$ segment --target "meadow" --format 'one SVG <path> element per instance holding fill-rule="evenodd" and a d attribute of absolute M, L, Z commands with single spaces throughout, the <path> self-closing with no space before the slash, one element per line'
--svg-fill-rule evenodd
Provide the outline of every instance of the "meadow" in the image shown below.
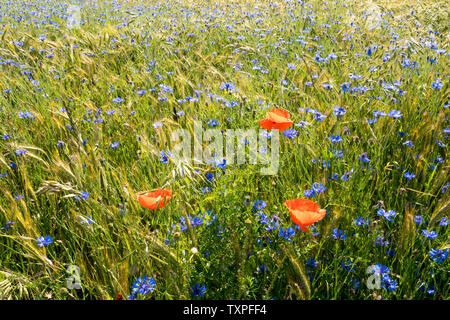
<path fill-rule="evenodd" d="M 449 133 L 449 15 L 446 1 L 267 0 L 65 1 L 0 1 L 0 299 L 343 299 L 421 299 L 449 300 Z M 261 122 L 274 108 L 289 112 L 291 124 L 279 133 L 279 168 L 274 175 L 262 175 L 261 164 L 230 164 L 220 158 L 210 164 L 182 161 L 173 156 L 172 132 L 178 129 L 194 130 L 194 121 L 201 121 L 205 129 L 261 129 Z M 327 212 L 305 230 L 294 222 L 285 201 L 308 198 Z M 172 192 L 154 208 L 138 200 L 145 192 L 160 189 Z M 79 10 L 81 20 L 74 19 L 73 10 Z"/>

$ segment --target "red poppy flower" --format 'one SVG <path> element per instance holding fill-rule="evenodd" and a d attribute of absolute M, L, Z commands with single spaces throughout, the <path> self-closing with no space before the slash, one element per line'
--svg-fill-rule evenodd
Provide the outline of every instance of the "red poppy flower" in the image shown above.
<path fill-rule="evenodd" d="M 305 199 L 294 199 L 285 201 L 285 205 L 289 210 L 292 221 L 296 224 L 299 225 L 301 230 L 307 232 L 308 230 L 306 227 L 320 220 L 324 217 L 326 213 L 326 209 L 320 209 L 319 205 L 311 200 Z"/>
<path fill-rule="evenodd" d="M 157 190 L 150 192 L 138 193 L 137 198 L 138 201 L 143 207 L 151 209 L 155 209 L 162 208 L 167 205 L 168 201 L 171 199 L 172 195 L 172 191 L 169 189 L 157 189 Z"/>
<path fill-rule="evenodd" d="M 290 127 L 293 123 L 294 122 L 289 119 L 290 118 L 290 114 L 285 110 L 277 108 L 271 110 L 271 111 L 267 113 L 267 118 L 262 120 L 260 120 L 260 126 L 265 129 L 267 130 L 271 130 L 273 129 L 277 130 L 282 131 Z"/>

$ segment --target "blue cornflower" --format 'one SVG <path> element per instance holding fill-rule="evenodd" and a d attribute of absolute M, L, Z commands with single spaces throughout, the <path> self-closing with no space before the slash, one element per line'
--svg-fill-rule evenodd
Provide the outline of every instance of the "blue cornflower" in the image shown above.
<path fill-rule="evenodd" d="M 361 217 L 359 217 L 355 220 L 355 224 L 359 226 L 365 227 L 369 226 L 370 220 L 369 218 L 367 221 Z"/>
<path fill-rule="evenodd" d="M 310 189 L 304 191 L 304 196 L 308 198 L 314 197 L 316 194 L 314 190 Z"/>
<path fill-rule="evenodd" d="M 115 141 L 116 142 L 112 142 L 110 145 L 111 149 L 112 147 L 113 149 L 118 147 L 120 143 Z"/>
<path fill-rule="evenodd" d="M 292 63 L 288 63 L 287 68 L 289 70 L 295 70 L 296 69 L 296 65 Z"/>
<path fill-rule="evenodd" d="M 258 211 L 264 209 L 266 206 L 266 202 L 263 200 L 257 200 L 253 205 L 253 209 L 251 210 L 256 211 Z"/>
<path fill-rule="evenodd" d="M 16 155 L 25 155 L 27 152 L 27 150 L 22 149 L 18 149 L 14 151 Z"/>
<path fill-rule="evenodd" d="M 173 154 L 169 151 L 167 151 L 167 153 L 163 150 L 161 150 L 160 153 L 161 159 L 160 157 L 160 162 L 165 163 L 163 164 L 167 164 L 169 159 L 173 157 Z"/>
<path fill-rule="evenodd" d="M 38 238 L 37 237 L 36 241 L 39 247 L 47 246 L 52 243 L 53 243 L 53 239 L 49 236 L 46 236 L 45 238 L 42 236 Z"/>
<path fill-rule="evenodd" d="M 269 271 L 269 270 L 264 264 L 259 266 L 258 265 L 258 270 L 263 274 L 268 273 Z"/>
<path fill-rule="evenodd" d="M 332 143 L 339 143 L 343 141 L 342 137 L 341 137 L 338 135 L 333 135 L 330 137 L 328 138 L 330 139 Z"/>
<path fill-rule="evenodd" d="M 283 131 L 283 135 L 288 138 L 291 139 L 295 138 L 297 136 L 298 132 L 294 129 L 287 129 Z"/>
<path fill-rule="evenodd" d="M 291 241 L 291 238 L 295 236 L 295 230 L 291 227 L 290 227 L 287 229 L 286 230 L 281 227 L 279 227 L 279 236 L 287 240 Z"/>
<path fill-rule="evenodd" d="M 333 114 L 339 118 L 340 117 L 346 114 L 346 110 L 344 108 L 336 106 L 334 106 L 333 109 L 334 109 Z"/>
<path fill-rule="evenodd" d="M 416 177 L 416 175 L 414 173 L 406 172 L 405 171 L 404 176 L 405 178 L 409 180 L 410 180 Z"/>
<path fill-rule="evenodd" d="M 357 290 L 358 289 L 360 285 L 360 281 L 356 280 L 358 279 L 351 278 L 350 280 L 352 287 L 353 290 Z"/>
<path fill-rule="evenodd" d="M 326 190 L 326 186 L 322 184 L 320 184 L 316 182 L 317 183 L 313 183 L 312 187 L 312 191 L 313 189 L 316 194 L 323 192 Z"/>
<path fill-rule="evenodd" d="M 195 284 L 196 285 L 191 285 L 189 289 L 189 292 L 192 296 L 196 297 L 200 296 L 204 296 L 206 292 L 206 288 L 205 285 Z"/>
<path fill-rule="evenodd" d="M 332 235 L 335 240 L 342 239 L 340 240 L 344 240 L 345 239 L 347 235 L 343 232 L 345 231 L 335 228 L 334 228 L 332 232 Z"/>
<path fill-rule="evenodd" d="M 318 264 L 318 260 L 317 262 L 315 259 L 308 259 L 306 263 L 306 266 L 314 268 L 317 268 Z"/>
<path fill-rule="evenodd" d="M 203 221 L 204 220 L 200 217 L 194 217 L 188 216 L 190 221 L 190 224 L 195 227 L 196 226 L 202 225 Z"/>
<path fill-rule="evenodd" d="M 124 98 L 118 97 L 116 99 L 115 97 L 112 101 L 115 103 L 120 103 L 126 100 L 122 99 Z"/>
<path fill-rule="evenodd" d="M 23 111 L 22 113 L 22 111 L 18 113 L 18 117 L 22 119 L 33 119 L 37 117 L 31 112 L 29 111 Z"/>
<path fill-rule="evenodd" d="M 389 241 L 387 239 L 386 241 L 384 237 L 377 236 L 374 242 L 375 245 L 380 245 L 382 247 L 388 246 L 389 245 Z"/>
<path fill-rule="evenodd" d="M 436 90 L 440 90 L 443 86 L 443 83 L 439 80 L 441 79 L 436 79 L 432 84 L 432 88 Z"/>
<path fill-rule="evenodd" d="M 210 119 L 208 122 L 208 126 L 212 127 L 216 127 L 221 123 L 218 120 L 214 119 Z"/>
<path fill-rule="evenodd" d="M 449 249 L 441 250 L 443 249 L 432 249 L 429 253 L 430 258 L 434 261 L 438 263 L 442 263 L 448 257 L 449 253 Z"/>
<path fill-rule="evenodd" d="M 393 118 L 396 119 L 402 118 L 403 116 L 403 115 L 400 111 L 396 110 L 391 110 L 393 111 L 389 111 L 388 115 Z"/>
<path fill-rule="evenodd" d="M 416 224 L 420 225 L 425 223 L 425 221 L 422 216 L 418 215 L 415 215 L 413 219 L 413 220 Z"/>
<path fill-rule="evenodd" d="M 387 211 L 383 209 L 379 209 L 377 212 L 378 217 L 379 216 L 382 216 L 387 220 L 391 222 L 392 222 L 394 217 L 398 214 L 393 210 L 391 210 Z"/>
<path fill-rule="evenodd" d="M 172 93 L 173 91 L 173 89 L 169 86 L 164 84 L 160 84 L 159 86 L 162 92 L 167 93 Z"/>
<path fill-rule="evenodd" d="M 439 223 L 440 226 L 447 226 L 449 224 L 449 220 L 445 217 L 442 217 Z"/>
<path fill-rule="evenodd" d="M 363 152 L 365 153 L 361 153 L 358 158 L 358 160 L 364 163 L 364 164 L 368 164 L 370 161 L 370 160 L 367 155 L 367 152 Z"/>
<path fill-rule="evenodd" d="M 81 199 L 85 200 L 89 197 L 89 193 L 86 191 L 82 192 L 81 193 L 81 198 L 78 196 L 74 196 L 74 199 L 77 200 L 81 200 Z"/>
<path fill-rule="evenodd" d="M 351 176 L 351 175 L 353 172 L 353 167 L 351 170 L 346 172 L 341 176 L 341 180 L 343 181 L 347 181 Z"/>
<path fill-rule="evenodd" d="M 131 295 L 135 297 L 139 294 L 145 295 L 153 291 L 155 288 L 156 283 L 154 279 L 150 277 L 146 276 L 142 277 L 139 277 L 133 282 Z"/>
<path fill-rule="evenodd" d="M 224 90 L 233 90 L 235 89 L 235 85 L 231 83 L 225 83 L 223 81 L 219 89 Z"/>
<path fill-rule="evenodd" d="M 341 265 L 344 270 L 349 272 L 354 270 L 355 268 L 355 266 L 353 265 L 351 260 L 346 260 L 341 263 Z"/>
<path fill-rule="evenodd" d="M 403 143 L 402 144 L 407 146 L 410 147 L 414 147 L 414 146 L 410 140 L 408 140 Z"/>
<path fill-rule="evenodd" d="M 423 234 L 426 238 L 430 239 L 434 239 L 438 237 L 438 235 L 436 231 L 428 231 L 425 229 L 423 230 L 422 231 L 422 236 Z"/>
<path fill-rule="evenodd" d="M 9 222 L 6 222 L 5 226 L 1 228 L 3 229 L 7 232 L 8 230 L 9 232 L 10 226 L 11 226 L 16 223 L 12 221 L 7 221 Z"/>

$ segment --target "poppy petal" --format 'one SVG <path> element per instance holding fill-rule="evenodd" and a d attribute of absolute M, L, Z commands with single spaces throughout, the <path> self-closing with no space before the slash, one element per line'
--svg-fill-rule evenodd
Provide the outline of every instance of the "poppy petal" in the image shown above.
<path fill-rule="evenodd" d="M 261 127 L 267 130 L 272 130 L 273 126 L 275 123 L 274 121 L 267 119 L 262 119 L 261 121 L 260 119 L 260 123 L 259 121 Z"/>
<path fill-rule="evenodd" d="M 288 121 L 284 122 L 280 122 L 274 123 L 273 128 L 274 129 L 281 131 L 283 131 L 291 126 L 294 123 L 291 121 Z"/>
<path fill-rule="evenodd" d="M 270 112 L 280 116 L 281 117 L 286 118 L 284 119 L 289 119 L 290 117 L 290 116 L 289 112 L 283 109 L 279 108 L 275 108 L 270 111 Z"/>

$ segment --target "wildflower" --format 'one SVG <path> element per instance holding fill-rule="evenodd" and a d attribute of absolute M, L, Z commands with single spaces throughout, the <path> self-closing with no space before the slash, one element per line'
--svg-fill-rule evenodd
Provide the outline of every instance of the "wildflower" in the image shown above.
<path fill-rule="evenodd" d="M 340 117 L 346 114 L 346 110 L 344 108 L 336 106 L 334 106 L 333 109 L 334 109 L 333 114 L 339 118 Z"/>
<path fill-rule="evenodd" d="M 192 296 L 196 297 L 200 296 L 204 296 L 206 292 L 206 288 L 205 285 L 195 284 L 196 285 L 191 285 L 189 289 L 189 292 Z"/>
<path fill-rule="evenodd" d="M 394 217 L 398 214 L 393 210 L 386 211 L 383 209 L 379 209 L 377 212 L 378 217 L 379 216 L 382 216 L 387 220 L 391 222 L 392 222 Z"/>
<path fill-rule="evenodd" d="M 161 152 L 160 150 L 161 159 L 160 157 L 160 162 L 165 163 L 163 164 L 167 164 L 169 159 L 173 157 L 173 154 L 169 151 L 167 151 L 167 154 L 163 149 Z"/>
<path fill-rule="evenodd" d="M 447 226 L 449 224 L 449 220 L 445 217 L 442 217 L 439 223 L 440 226 Z"/>
<path fill-rule="evenodd" d="M 114 98 L 112 101 L 115 103 L 120 103 L 126 100 L 122 99 L 124 98 L 116 97 L 118 98 Z"/>
<path fill-rule="evenodd" d="M 413 219 L 413 220 L 416 224 L 420 225 L 425 223 L 425 221 L 422 216 L 416 215 L 415 215 Z"/>
<path fill-rule="evenodd" d="M 345 174 L 341 176 L 341 180 L 343 181 L 346 181 L 350 178 L 352 173 L 353 173 L 353 169 L 351 169 L 351 170 L 344 173 Z"/>
<path fill-rule="evenodd" d="M 367 221 L 362 218 L 363 217 L 358 217 L 356 221 L 355 219 L 355 223 L 356 225 L 365 227 L 369 226 L 370 220 L 369 218 Z"/>
<path fill-rule="evenodd" d="M 253 211 L 258 211 L 264 209 L 266 206 L 266 202 L 263 200 L 260 200 L 256 201 L 253 205 Z"/>
<path fill-rule="evenodd" d="M 318 194 L 325 191 L 326 190 L 326 186 L 322 184 L 320 184 L 316 182 L 317 183 L 313 183 L 312 188 L 313 191 L 314 189 L 314 192 Z"/>
<path fill-rule="evenodd" d="M 89 197 L 89 193 L 87 191 L 83 191 L 82 193 L 81 191 L 81 198 L 78 196 L 74 196 L 74 199 L 77 200 L 85 200 Z"/>
<path fill-rule="evenodd" d="M 370 161 L 370 160 L 367 155 L 367 152 L 363 152 L 365 153 L 361 153 L 358 158 L 358 160 L 364 163 L 364 164 L 368 164 Z"/>
<path fill-rule="evenodd" d="M 342 240 L 346 239 L 347 235 L 343 232 L 345 231 L 335 228 L 334 228 L 332 232 L 332 235 L 335 240 L 341 239 Z"/>
<path fill-rule="evenodd" d="M 449 253 L 449 249 L 441 250 L 443 249 L 432 249 L 429 253 L 430 258 L 434 261 L 438 263 L 442 263 L 448 257 Z"/>
<path fill-rule="evenodd" d="M 346 260 L 341 263 L 341 265 L 344 270 L 349 272 L 354 270 L 355 268 L 355 266 L 353 265 L 351 260 Z"/>
<path fill-rule="evenodd" d="M 352 287 L 353 290 L 357 290 L 359 287 L 360 283 L 361 282 L 356 279 L 352 278 L 350 280 Z"/>
<path fill-rule="evenodd" d="M 426 238 L 430 239 L 434 239 L 438 237 L 438 235 L 436 231 L 428 231 L 425 229 L 423 230 L 422 231 L 422 236 L 423 234 Z"/>
<path fill-rule="evenodd" d="M 42 236 L 38 238 L 37 237 L 36 241 L 39 247 L 47 246 L 52 243 L 53 243 L 53 239 L 49 236 L 46 236 L 45 238 Z"/>
<path fill-rule="evenodd" d="M 279 228 L 279 236 L 287 240 L 291 241 L 291 238 L 295 236 L 295 230 L 291 227 L 290 227 L 285 230 L 284 228 L 280 227 Z"/>
<path fill-rule="evenodd" d="M 389 241 L 387 239 L 386 241 L 384 237 L 377 236 L 374 242 L 375 245 L 380 245 L 382 247 L 388 246 L 389 245 Z"/>
<path fill-rule="evenodd" d="M 389 111 L 388 115 L 393 118 L 395 119 L 399 119 L 399 118 L 403 117 L 403 115 L 400 111 L 396 110 L 391 110 L 393 111 Z"/>
<path fill-rule="evenodd" d="M 225 90 L 230 91 L 235 89 L 235 85 L 231 83 L 225 83 L 223 81 L 219 89 L 221 90 Z"/>
<path fill-rule="evenodd" d="M 432 84 L 432 88 L 436 90 L 440 90 L 443 86 L 443 83 L 439 80 L 441 79 L 436 79 Z"/>
<path fill-rule="evenodd" d="M 208 126 L 213 127 L 215 127 L 219 125 L 220 123 L 218 120 L 214 119 L 210 119 L 208 122 Z"/>
<path fill-rule="evenodd" d="M 413 173 L 405 172 L 404 175 L 405 178 L 409 180 L 410 180 L 416 177 L 417 176 Z"/>
<path fill-rule="evenodd" d="M 110 145 L 111 149 L 112 147 L 113 149 L 118 147 L 119 146 L 119 142 L 114 141 L 114 143 L 113 141 Z"/>
<path fill-rule="evenodd" d="M 9 232 L 10 226 L 11 226 L 16 223 L 12 221 L 7 221 L 9 222 L 6 222 L 5 226 L 0 229 L 4 229 L 7 233 L 8 230 Z"/>
<path fill-rule="evenodd" d="M 267 113 L 267 118 L 259 121 L 261 127 L 267 130 L 271 130 L 273 129 L 277 130 L 282 131 L 290 127 L 293 123 L 294 122 L 290 120 L 290 114 L 285 110 L 277 108 L 271 110 L 271 111 Z"/>
<path fill-rule="evenodd" d="M 263 274 L 268 273 L 269 269 L 263 264 L 263 265 L 258 266 L 258 270 Z"/>
<path fill-rule="evenodd" d="M 169 189 L 156 189 L 155 191 L 151 192 L 138 193 L 137 195 L 137 199 L 138 201 L 143 207 L 151 209 L 156 209 L 165 207 L 169 201 L 172 197 L 172 191 Z"/>
<path fill-rule="evenodd" d="M 18 149 L 14 151 L 16 155 L 25 155 L 27 152 L 27 150 L 22 149 Z"/>
<path fill-rule="evenodd" d="M 329 138 L 332 143 L 339 143 L 343 141 L 342 137 L 341 137 L 338 135 L 333 135 Z"/>
<path fill-rule="evenodd" d="M 315 223 L 322 219 L 326 214 L 326 209 L 320 209 L 318 204 L 310 200 L 306 199 L 294 199 L 285 201 L 285 205 L 288 209 L 290 213 L 291 218 L 294 223 L 299 226 L 302 231 L 306 232 L 310 231 L 305 227 Z"/>
<path fill-rule="evenodd" d="M 306 266 L 314 268 L 318 268 L 317 267 L 319 263 L 319 262 L 314 259 L 308 259 L 306 263 Z"/>
<path fill-rule="evenodd" d="M 295 138 L 297 136 L 298 132 L 294 129 L 288 129 L 284 131 L 283 130 L 283 135 L 288 138 L 291 139 Z"/>
<path fill-rule="evenodd" d="M 155 288 L 156 283 L 154 279 L 150 277 L 146 276 L 142 277 L 139 277 L 133 282 L 131 296 L 135 297 L 139 294 L 145 295 L 153 291 Z"/>
<path fill-rule="evenodd" d="M 314 197 L 316 194 L 314 190 L 313 189 L 309 189 L 304 191 L 304 196 L 308 198 Z"/>

